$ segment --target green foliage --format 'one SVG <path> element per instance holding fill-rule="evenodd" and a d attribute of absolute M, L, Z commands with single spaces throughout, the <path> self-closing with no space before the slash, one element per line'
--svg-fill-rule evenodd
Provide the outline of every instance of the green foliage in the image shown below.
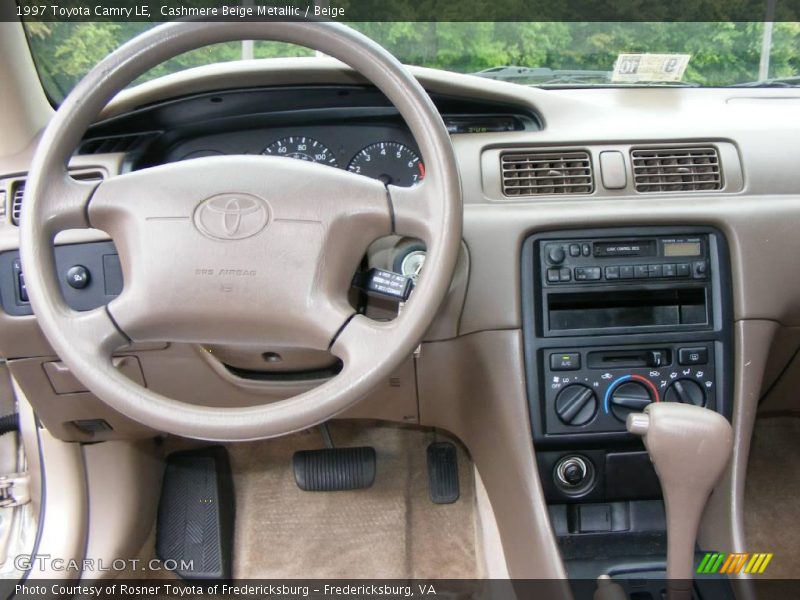
<path fill-rule="evenodd" d="M 665 23 L 465 22 L 446 22 L 447 14 L 438 22 L 391 22 L 350 24 L 386 47 L 405 63 L 464 72 L 473 72 L 499 65 L 544 66 L 556 69 L 612 70 L 618 54 L 628 52 L 676 52 L 692 54 L 684 80 L 707 86 L 723 86 L 757 79 L 764 24 L 719 22 Z M 56 101 L 60 100 L 92 66 L 121 44 L 154 24 L 147 23 L 28 23 L 26 26 L 36 62 L 47 90 Z M 800 72 L 800 23 L 782 22 L 774 25 L 770 70 L 770 77 L 794 76 Z M 150 71 L 141 81 L 195 66 L 241 59 L 243 47 L 239 42 L 206 47 L 177 57 Z M 257 58 L 314 55 L 309 49 L 277 43 L 256 42 L 253 55 Z"/>

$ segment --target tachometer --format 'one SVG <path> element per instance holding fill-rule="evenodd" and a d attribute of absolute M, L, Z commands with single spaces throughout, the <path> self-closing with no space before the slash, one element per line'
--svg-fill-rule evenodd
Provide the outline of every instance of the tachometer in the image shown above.
<path fill-rule="evenodd" d="M 387 141 L 372 144 L 359 151 L 350 162 L 348 170 L 352 172 L 365 175 L 382 181 L 386 184 L 391 184 L 402 187 L 409 187 L 419 182 L 425 176 L 425 168 L 420 158 L 410 147 L 397 142 Z"/>
<path fill-rule="evenodd" d="M 263 154 L 268 155 L 282 156 L 339 167 L 335 157 L 329 149 L 320 142 L 312 138 L 304 136 L 292 136 L 277 140 L 271 144 L 264 150 Z"/>

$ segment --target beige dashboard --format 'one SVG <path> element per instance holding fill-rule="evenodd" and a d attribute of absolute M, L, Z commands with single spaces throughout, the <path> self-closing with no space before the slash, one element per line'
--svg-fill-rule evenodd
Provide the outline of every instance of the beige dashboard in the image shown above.
<path fill-rule="evenodd" d="M 533 232 L 562 228 L 670 224 L 696 224 L 716 226 L 727 236 L 732 253 L 734 314 L 737 320 L 767 319 L 788 327 L 800 326 L 800 286 L 789 278 L 800 243 L 794 232 L 800 205 L 792 175 L 793 149 L 798 143 L 792 116 L 800 105 L 800 98 L 789 90 L 673 89 L 629 89 L 543 90 L 419 68 L 414 71 L 430 92 L 524 106 L 541 116 L 542 131 L 453 135 L 461 173 L 464 198 L 464 251 L 448 301 L 426 339 L 437 342 L 483 331 L 520 329 L 521 325 L 520 253 L 523 237 Z M 174 95 L 262 85 L 362 83 L 346 67 L 331 59 L 277 59 L 205 67 L 173 75 L 124 92 L 109 105 L 102 117 L 109 118 Z M 600 153 L 616 151 L 627 157 L 631 148 L 712 145 L 719 150 L 724 184 L 720 191 L 646 194 L 634 190 L 631 161 L 624 161 L 624 186 L 607 189 L 601 177 Z M 174 346 L 138 354 L 147 383 L 205 405 L 224 395 L 226 403 L 247 404 L 301 389 L 304 384 L 253 386 L 230 376 L 201 349 Z M 589 153 L 595 180 L 592 193 L 515 197 L 502 194 L 500 156 L 504 151 L 567 151 L 577 149 Z M 33 318 L 4 316 L 0 350 L 24 381 L 41 379 L 39 357 L 53 357 Z M 6 189 L 6 216 L 0 231 L 0 251 L 18 247 L 17 229 L 10 221 L 10 182 L 23 177 L 36 142 L 0 160 L 0 189 Z M 77 156 L 72 167 L 117 173 L 123 168 L 124 154 Z M 416 422 L 419 418 L 409 389 L 409 398 L 398 411 L 383 399 L 376 413 L 363 407 L 355 412 Z M 204 385 L 183 392 L 171 380 L 173 360 L 192 367 Z M 59 243 L 104 239 L 102 232 L 66 232 Z M 87 415 L 86 398 L 74 403 L 78 414 Z M 68 418 L 67 401 L 59 400 L 59 417 Z M 402 377 L 390 383 L 392 390 L 402 389 Z M 384 259 L 377 245 L 374 260 Z"/>

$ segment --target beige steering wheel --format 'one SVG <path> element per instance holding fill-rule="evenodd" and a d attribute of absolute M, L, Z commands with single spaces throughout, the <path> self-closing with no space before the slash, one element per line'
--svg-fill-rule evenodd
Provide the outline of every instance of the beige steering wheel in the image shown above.
<path fill-rule="evenodd" d="M 118 412 L 157 430 L 187 437 L 222 441 L 249 440 L 278 436 L 326 421 L 364 396 L 414 350 L 429 326 L 448 289 L 460 246 L 462 216 L 460 183 L 450 138 L 433 103 L 413 76 L 384 49 L 356 31 L 334 23 L 290 22 L 202 23 L 188 22 L 162 25 L 130 41 L 97 65 L 65 100 L 42 136 L 28 177 L 21 220 L 21 258 L 30 300 L 38 322 L 56 352 L 88 389 Z M 85 131 L 112 97 L 142 73 L 173 56 L 206 45 L 244 39 L 283 41 L 310 47 L 345 62 L 379 88 L 400 111 L 418 144 L 427 169 L 423 182 L 411 188 L 385 187 L 380 182 L 335 168 L 297 160 L 264 156 L 211 157 L 175 163 L 112 177 L 101 183 L 78 182 L 68 176 L 67 164 Z M 340 374 L 310 391 L 285 400 L 249 407 L 202 407 L 168 398 L 129 380 L 112 366 L 111 353 L 125 343 L 155 341 L 328 349 L 344 363 Z M 354 312 L 346 297 L 355 268 L 371 241 L 394 233 L 422 239 L 429 250 L 424 273 L 401 315 L 390 322 L 376 322 Z M 71 310 L 61 295 L 54 263 L 53 237 L 61 230 L 92 227 L 108 232 L 119 250 L 125 284 L 121 295 L 105 306 L 84 313 Z"/>

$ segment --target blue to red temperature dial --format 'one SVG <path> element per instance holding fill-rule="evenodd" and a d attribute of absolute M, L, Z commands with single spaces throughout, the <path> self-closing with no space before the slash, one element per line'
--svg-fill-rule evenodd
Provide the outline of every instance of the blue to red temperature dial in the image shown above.
<path fill-rule="evenodd" d="M 635 412 L 641 412 L 649 403 L 661 401 L 658 390 L 652 382 L 643 376 L 633 374 L 619 377 L 610 384 L 606 391 L 604 399 L 604 410 L 607 414 L 611 413 L 619 420 L 624 422 L 628 414 Z"/>

